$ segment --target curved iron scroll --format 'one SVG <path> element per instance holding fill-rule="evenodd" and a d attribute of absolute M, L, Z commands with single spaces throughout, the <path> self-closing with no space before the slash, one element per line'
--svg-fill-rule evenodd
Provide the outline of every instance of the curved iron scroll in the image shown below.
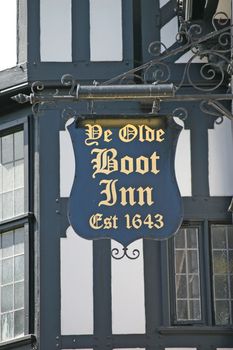
<path fill-rule="evenodd" d="M 180 25 L 176 38 L 176 44 L 168 49 L 161 41 L 157 41 L 150 43 L 148 50 L 153 58 L 147 63 L 116 76 L 111 79 L 101 83 L 94 82 L 94 85 L 104 86 L 108 85 L 127 84 L 141 85 L 154 84 L 172 84 L 171 66 L 170 61 L 172 57 L 176 60 L 185 53 L 189 52 L 191 56 L 187 62 L 179 81 L 176 82 L 175 95 L 171 98 L 164 97 L 159 98 L 153 108 L 159 111 L 159 102 L 164 101 L 199 100 L 197 101 L 224 100 L 231 100 L 233 95 L 228 95 L 223 93 L 216 96 L 212 95 L 218 88 L 224 86 L 224 88 L 230 83 L 230 79 L 233 72 L 233 62 L 231 58 L 231 52 L 233 48 L 233 42 L 232 25 L 229 25 L 230 21 L 226 13 L 220 12 L 214 14 L 213 18 L 208 23 L 207 27 L 211 30 L 206 33 L 206 26 L 196 23 L 179 19 Z M 33 83 L 32 88 L 32 92 L 29 96 L 20 94 L 12 98 L 20 103 L 30 102 L 33 106 L 34 113 L 38 114 L 39 107 L 46 103 L 55 103 L 59 101 L 75 101 L 79 100 L 79 83 L 70 75 L 67 74 L 62 77 L 61 82 L 64 87 L 70 87 L 68 94 L 64 95 L 56 89 L 54 93 L 43 93 L 44 87 L 43 83 L 37 82 Z M 214 107 L 215 111 L 209 111 L 209 105 L 206 109 L 206 103 L 203 102 L 200 107 L 204 112 L 212 115 L 218 110 L 217 112 L 233 120 L 233 117 L 230 112 L 223 111 L 222 107 L 219 102 Z M 187 85 L 193 88 L 196 94 L 192 93 L 190 100 L 186 95 L 182 95 L 181 89 Z M 202 64 L 198 65 L 199 73 L 195 68 L 195 75 L 192 74 L 191 66 L 198 58 Z M 180 109 L 179 112 L 175 109 L 175 114 L 185 118 L 188 114 Z M 201 85 L 197 83 L 196 76 L 198 74 L 202 81 Z"/>
<path fill-rule="evenodd" d="M 140 254 L 140 251 L 137 249 L 133 249 L 130 255 L 129 250 L 127 247 L 123 247 L 122 250 L 123 251 L 122 254 L 118 248 L 113 248 L 111 252 L 112 259 L 113 258 L 117 260 L 120 260 L 124 258 L 125 257 L 131 260 L 135 260 L 135 259 L 139 258 Z"/>

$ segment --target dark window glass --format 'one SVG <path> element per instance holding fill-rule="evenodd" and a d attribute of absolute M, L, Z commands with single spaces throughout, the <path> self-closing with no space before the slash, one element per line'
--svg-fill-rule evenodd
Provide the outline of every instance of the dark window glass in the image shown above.
<path fill-rule="evenodd" d="M 212 258 L 212 268 L 213 274 L 212 278 L 213 284 L 214 310 L 215 325 L 227 325 L 232 324 L 233 320 L 232 310 L 233 300 L 233 225 L 211 225 L 211 236 Z"/>
<path fill-rule="evenodd" d="M 197 321 L 201 320 L 201 306 L 200 283 L 199 253 L 198 232 L 198 228 L 181 228 L 174 239 L 175 286 L 176 304 L 176 321 Z"/>

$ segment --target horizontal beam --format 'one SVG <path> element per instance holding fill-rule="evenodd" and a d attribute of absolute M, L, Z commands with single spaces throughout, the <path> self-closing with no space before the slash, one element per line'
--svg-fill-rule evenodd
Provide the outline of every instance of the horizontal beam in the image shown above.
<path fill-rule="evenodd" d="M 21 94 L 21 93 L 12 97 L 12 99 L 21 104 L 27 103 L 36 104 L 34 103 L 65 102 L 76 102 L 84 100 L 95 101 L 146 101 L 153 102 L 154 100 L 167 101 L 182 101 L 221 100 L 233 100 L 233 94 L 215 94 L 211 93 L 191 94 L 175 94 L 175 87 L 171 84 L 156 85 L 150 84 L 152 85 L 131 85 L 123 86 L 125 85 L 99 86 L 78 86 L 75 94 L 70 94 L 64 95 L 56 93 L 34 92 L 29 95 Z"/>
<path fill-rule="evenodd" d="M 93 85 L 89 85 L 85 86 L 77 85 L 76 92 L 65 95 L 58 94 L 57 92 L 54 94 L 42 92 L 41 87 L 38 91 L 34 91 L 29 95 L 19 94 L 11 98 L 19 103 L 25 103 L 30 102 L 31 104 L 47 102 L 58 102 L 56 101 L 65 102 L 75 102 L 83 100 L 89 100 L 94 101 L 98 100 L 105 101 L 117 101 L 121 100 L 140 101 L 162 99 L 175 96 L 175 88 L 173 84 L 149 84 L 147 85 L 113 85 L 109 86 Z"/>

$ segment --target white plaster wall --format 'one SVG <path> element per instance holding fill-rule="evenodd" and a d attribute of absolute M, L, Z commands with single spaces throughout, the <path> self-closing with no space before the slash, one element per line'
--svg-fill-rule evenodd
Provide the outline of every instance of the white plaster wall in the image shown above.
<path fill-rule="evenodd" d="M 128 253 L 132 252 L 134 248 L 140 250 L 140 256 L 136 260 L 132 260 L 124 258 L 121 260 L 112 259 L 112 328 L 113 334 L 126 334 L 145 333 L 145 301 L 144 292 L 143 249 L 143 244 L 141 239 L 128 246 Z M 116 242 L 112 240 L 112 249 L 116 247 L 122 252 L 122 246 Z"/>
<path fill-rule="evenodd" d="M 191 151 L 190 134 L 190 130 L 186 130 L 184 128 L 181 132 L 178 140 L 175 161 L 175 170 L 177 181 L 180 191 L 182 197 L 187 197 L 192 196 L 191 173 Z M 179 119 L 180 118 L 175 118 L 176 123 L 184 127 L 184 126 L 184 122 Z"/>
<path fill-rule="evenodd" d="M 160 0 L 160 8 L 162 8 L 165 4 L 169 2 L 169 0 Z"/>
<path fill-rule="evenodd" d="M 90 0 L 90 51 L 91 61 L 122 61 L 123 57 L 122 27 L 122 0 Z"/>
<path fill-rule="evenodd" d="M 162 27 L 160 32 L 161 38 L 161 42 L 168 48 L 174 44 L 176 40 L 176 35 L 178 31 L 178 23 L 177 16 L 175 16 L 167 23 Z M 161 50 L 164 51 L 164 49 Z"/>
<path fill-rule="evenodd" d="M 73 182 L 75 171 L 75 161 L 73 148 L 70 136 L 68 131 L 64 131 L 60 131 L 59 135 L 60 143 L 60 197 L 69 197 Z"/>
<path fill-rule="evenodd" d="M 233 147 L 233 135 L 232 122 L 225 117 L 222 124 L 218 125 L 215 124 L 215 128 L 208 131 L 209 155 L 209 180 L 210 196 L 233 196 L 233 157 L 232 153 Z"/>
<path fill-rule="evenodd" d="M 85 240 L 76 234 L 70 226 L 67 231 L 67 238 L 62 238 L 61 241 L 61 335 L 82 334 L 93 334 L 93 250 L 92 241 Z"/>
<path fill-rule="evenodd" d="M 8 0 L 6 1 L 0 1 L 0 46 L 1 50 L 0 55 L 0 70 L 2 70 L 15 66 L 17 62 L 17 40 L 16 42 L 17 36 L 17 0 Z"/>
<path fill-rule="evenodd" d="M 71 0 L 40 0 L 40 47 L 41 61 L 67 62 L 72 61 L 72 34 L 71 11 Z"/>

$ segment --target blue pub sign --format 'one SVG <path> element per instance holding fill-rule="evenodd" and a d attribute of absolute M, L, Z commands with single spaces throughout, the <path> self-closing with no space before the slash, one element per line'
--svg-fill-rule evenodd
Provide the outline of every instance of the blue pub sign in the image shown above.
<path fill-rule="evenodd" d="M 93 240 L 106 238 L 113 239 L 121 243 L 125 247 L 134 241 L 141 238 L 152 239 L 166 239 L 177 232 L 182 222 L 183 216 L 182 202 L 175 175 L 174 164 L 176 147 L 179 135 L 182 128 L 174 122 L 173 117 L 129 118 L 103 118 L 76 120 L 68 128 L 72 140 L 75 156 L 76 169 L 74 182 L 70 196 L 68 214 L 70 223 L 77 234 L 84 238 Z"/>

